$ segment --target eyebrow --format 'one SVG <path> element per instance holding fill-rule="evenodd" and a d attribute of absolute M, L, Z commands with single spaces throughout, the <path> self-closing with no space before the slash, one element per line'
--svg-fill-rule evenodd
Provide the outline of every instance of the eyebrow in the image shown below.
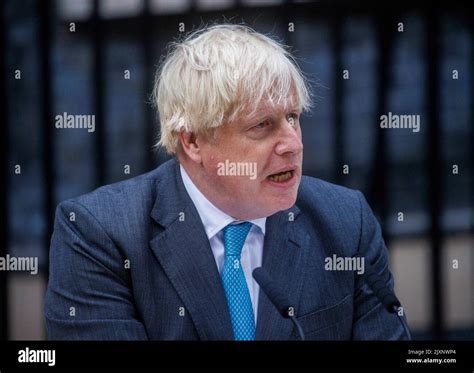
<path fill-rule="evenodd" d="M 254 121 L 262 119 L 268 117 L 272 116 L 277 112 L 278 112 L 280 108 L 286 112 L 284 113 L 291 113 L 295 112 L 297 113 L 301 113 L 301 109 L 296 105 L 292 105 L 288 107 L 290 108 L 286 109 L 282 106 L 280 104 L 276 110 L 275 111 L 275 107 L 269 106 L 271 107 L 257 109 L 252 115 L 249 114 L 244 117 L 245 122 L 246 121 Z"/>

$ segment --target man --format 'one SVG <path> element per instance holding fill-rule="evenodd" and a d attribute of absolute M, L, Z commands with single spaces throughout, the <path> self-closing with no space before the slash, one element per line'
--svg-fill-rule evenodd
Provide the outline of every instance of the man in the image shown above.
<path fill-rule="evenodd" d="M 290 320 L 283 318 L 252 276 L 253 270 L 263 266 L 278 289 L 295 305 L 295 313 L 307 339 L 334 340 L 403 339 L 407 337 L 397 316 L 386 311 L 354 268 L 328 267 L 328 260 L 361 256 L 384 278 L 388 287 L 393 288 L 386 250 L 379 225 L 361 193 L 301 175 L 303 150 L 299 116 L 310 107 L 310 97 L 304 78 L 288 51 L 275 41 L 246 27 L 222 25 L 198 31 L 174 46 L 159 72 L 154 91 L 160 117 L 161 133 L 160 145 L 176 157 L 147 174 L 99 189 L 89 194 L 62 203 L 58 206 L 50 256 L 50 278 L 45 305 L 48 338 L 55 339 L 199 340 L 275 340 L 298 339 L 298 334 Z"/>

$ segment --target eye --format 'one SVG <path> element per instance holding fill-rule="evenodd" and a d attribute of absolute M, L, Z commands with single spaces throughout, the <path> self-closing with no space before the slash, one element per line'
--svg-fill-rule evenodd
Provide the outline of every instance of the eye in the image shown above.
<path fill-rule="evenodd" d="M 267 120 L 264 121 L 251 128 L 252 129 L 263 129 L 269 126 L 270 124 L 271 123 Z"/>
<path fill-rule="evenodd" d="M 296 121 L 299 119 L 299 115 L 296 113 L 288 113 L 286 117 L 287 120 L 291 126 L 294 126 Z"/>

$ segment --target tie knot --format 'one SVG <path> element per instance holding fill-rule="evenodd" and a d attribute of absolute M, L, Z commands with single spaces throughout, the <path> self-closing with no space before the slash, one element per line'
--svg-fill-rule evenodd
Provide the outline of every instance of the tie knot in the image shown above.
<path fill-rule="evenodd" d="M 252 223 L 248 222 L 244 222 L 239 224 L 230 224 L 225 227 L 223 231 L 224 233 L 224 238 L 225 256 L 236 256 L 240 258 L 241 252 L 248 233 L 252 227 Z"/>

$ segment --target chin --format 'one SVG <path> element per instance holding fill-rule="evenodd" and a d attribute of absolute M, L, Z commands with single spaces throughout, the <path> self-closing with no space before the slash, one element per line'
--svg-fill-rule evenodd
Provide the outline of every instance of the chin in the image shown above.
<path fill-rule="evenodd" d="M 276 202 L 272 204 L 272 209 L 273 213 L 289 209 L 290 208 L 295 204 L 296 200 L 296 196 L 292 197 L 282 198 L 280 199 Z"/>
<path fill-rule="evenodd" d="M 289 209 L 290 208 L 295 205 L 296 199 L 297 198 L 292 198 L 294 199 L 288 200 L 285 204 L 284 201 L 281 205 L 280 211 Z"/>

